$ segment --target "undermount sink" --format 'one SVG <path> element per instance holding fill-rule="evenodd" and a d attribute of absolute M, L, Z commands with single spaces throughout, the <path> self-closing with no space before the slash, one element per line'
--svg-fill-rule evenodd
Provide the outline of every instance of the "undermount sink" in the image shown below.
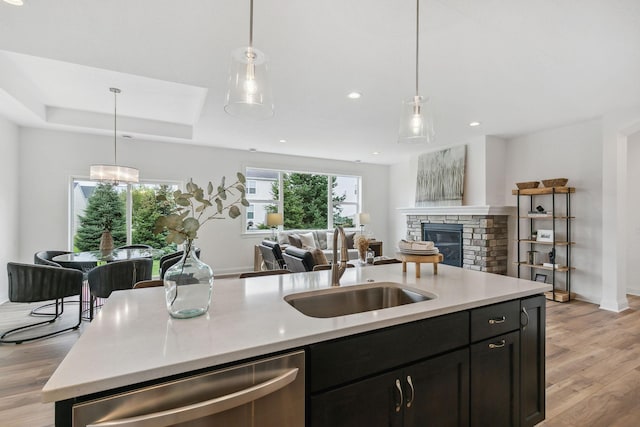
<path fill-rule="evenodd" d="M 436 298 L 434 294 L 404 288 L 401 284 L 392 282 L 380 282 L 369 284 L 340 287 L 288 295 L 284 297 L 285 301 L 300 312 L 310 317 L 323 318 L 328 318 L 388 308 L 430 300 Z"/>

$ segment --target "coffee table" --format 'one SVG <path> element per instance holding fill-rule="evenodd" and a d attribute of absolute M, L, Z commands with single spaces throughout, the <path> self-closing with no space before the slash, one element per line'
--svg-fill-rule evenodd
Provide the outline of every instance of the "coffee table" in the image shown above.
<path fill-rule="evenodd" d="M 415 263 L 416 279 L 421 277 L 420 263 L 429 263 L 433 264 L 433 274 L 436 275 L 437 274 L 438 264 L 443 261 L 443 254 L 428 255 L 424 255 L 406 254 L 400 252 L 396 252 L 396 258 L 402 261 L 402 272 L 406 274 L 407 268 L 407 263 L 411 262 Z"/>

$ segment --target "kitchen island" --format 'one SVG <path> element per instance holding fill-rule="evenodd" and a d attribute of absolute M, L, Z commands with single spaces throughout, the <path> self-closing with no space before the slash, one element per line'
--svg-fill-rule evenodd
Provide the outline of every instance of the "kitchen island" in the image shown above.
<path fill-rule="evenodd" d="M 85 331 L 43 389 L 43 400 L 56 402 L 56 423 L 62 425 L 71 404 L 87 397 L 102 396 L 128 389 L 137 384 L 151 384 L 182 375 L 293 350 L 308 349 L 310 345 L 349 338 L 434 318 L 444 319 L 448 315 L 464 313 L 472 324 L 475 309 L 521 300 L 548 291 L 550 285 L 441 265 L 438 275 L 428 275 L 418 278 L 411 274 L 402 274 L 400 265 L 388 265 L 347 269 L 341 280 L 342 287 L 373 282 L 395 282 L 405 287 L 435 295 L 434 299 L 391 308 L 329 318 L 307 317 L 285 302 L 284 297 L 291 294 L 330 288 L 330 271 L 324 271 L 242 279 L 215 280 L 211 307 L 208 314 L 192 319 L 183 320 L 170 318 L 164 305 L 164 291 L 161 287 L 114 292 L 96 318 Z"/>

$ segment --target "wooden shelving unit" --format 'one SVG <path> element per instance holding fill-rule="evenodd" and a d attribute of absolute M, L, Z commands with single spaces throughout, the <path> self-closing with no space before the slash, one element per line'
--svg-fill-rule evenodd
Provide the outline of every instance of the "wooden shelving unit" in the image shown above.
<path fill-rule="evenodd" d="M 576 244 L 571 239 L 571 222 L 575 217 L 571 215 L 570 195 L 576 192 L 574 187 L 546 187 L 522 190 L 518 189 L 512 190 L 512 194 L 517 196 L 517 213 L 518 217 L 517 224 L 517 254 L 518 278 L 522 274 L 521 269 L 529 270 L 529 278 L 533 281 L 537 270 L 550 271 L 553 290 L 544 294 L 549 299 L 561 302 L 567 302 L 571 300 L 571 272 L 575 270 L 571 263 L 571 247 Z M 555 254 L 555 267 L 532 263 L 527 260 L 523 261 L 522 245 L 528 248 L 524 253 L 525 259 L 528 252 L 534 251 L 537 246 L 545 247 Z M 552 207 L 550 214 L 529 214 L 528 211 L 533 213 L 536 199 L 546 196 L 544 203 L 550 202 Z M 553 241 L 540 241 L 530 238 L 537 228 L 542 229 L 551 229 L 553 233 Z M 521 200 L 522 196 L 529 199 L 529 208 L 527 212 L 521 212 L 522 205 Z M 559 281 L 560 275 L 564 275 L 564 289 L 559 288 Z M 521 222 L 527 222 L 529 227 L 522 227 Z M 562 259 L 563 264 L 559 264 L 558 258 Z M 557 248 L 563 250 L 560 254 Z M 564 203 L 559 202 L 564 198 Z M 555 208 L 560 208 L 558 212 Z M 545 223 L 550 225 L 545 227 Z"/>

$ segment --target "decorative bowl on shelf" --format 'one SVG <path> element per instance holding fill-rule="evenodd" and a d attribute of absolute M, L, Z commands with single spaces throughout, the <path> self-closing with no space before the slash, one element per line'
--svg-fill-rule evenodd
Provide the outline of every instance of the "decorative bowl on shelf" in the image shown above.
<path fill-rule="evenodd" d="M 532 181 L 528 182 L 522 182 L 516 183 L 516 186 L 521 190 L 526 189 L 530 189 L 537 188 L 539 185 L 539 181 Z"/>
<path fill-rule="evenodd" d="M 565 178 L 554 178 L 556 179 L 552 179 L 542 180 L 542 182 L 544 187 L 561 187 L 566 185 L 569 179 Z"/>

